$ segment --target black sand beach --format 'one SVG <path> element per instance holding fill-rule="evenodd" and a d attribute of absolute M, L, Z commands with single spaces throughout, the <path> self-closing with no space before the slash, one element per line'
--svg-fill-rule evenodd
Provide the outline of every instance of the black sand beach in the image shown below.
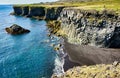
<path fill-rule="evenodd" d="M 69 60 L 67 56 L 66 58 L 65 65 L 68 65 L 69 66 L 70 64 L 70 68 L 72 65 L 72 67 L 78 65 L 88 65 L 103 64 L 111 64 L 115 61 L 116 61 L 120 62 L 120 49 L 103 48 L 98 48 L 90 46 L 81 45 L 71 44 L 66 41 L 68 40 L 64 40 L 64 52 L 68 52 L 67 53 L 70 59 Z M 63 66 L 66 67 L 67 67 L 67 66 Z M 71 61 L 73 62 L 70 62 Z M 77 64 L 78 63 L 80 64 Z"/>

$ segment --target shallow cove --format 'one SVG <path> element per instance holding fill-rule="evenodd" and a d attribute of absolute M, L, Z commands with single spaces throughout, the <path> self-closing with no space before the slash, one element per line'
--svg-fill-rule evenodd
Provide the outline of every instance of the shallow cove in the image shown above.
<path fill-rule="evenodd" d="M 52 40 L 51 41 L 47 35 L 48 31 L 47 32 L 46 22 L 44 21 L 40 21 L 33 19 L 17 16 L 13 16 L 9 15 L 13 10 L 12 11 L 12 6 L 0 5 L 0 78 L 40 78 L 44 77 L 45 78 L 50 78 L 53 73 L 53 69 L 55 68 L 55 62 L 54 62 L 56 58 L 57 54 L 56 53 L 50 45 L 52 43 L 57 43 L 57 38 L 55 38 Z M 27 34 L 19 35 L 11 35 L 6 33 L 4 29 L 7 27 L 11 26 L 13 24 L 17 24 L 21 26 L 30 30 L 31 32 Z M 50 42 L 47 42 L 46 44 L 45 40 L 50 40 Z"/>

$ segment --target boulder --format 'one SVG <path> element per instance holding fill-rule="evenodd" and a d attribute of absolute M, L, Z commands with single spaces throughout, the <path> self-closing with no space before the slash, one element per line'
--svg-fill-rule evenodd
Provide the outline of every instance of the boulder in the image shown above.
<path fill-rule="evenodd" d="M 16 24 L 13 24 L 12 26 L 5 28 L 6 32 L 14 35 L 16 34 L 20 34 L 29 33 L 30 31 L 30 30 L 22 28 L 22 27 Z"/>

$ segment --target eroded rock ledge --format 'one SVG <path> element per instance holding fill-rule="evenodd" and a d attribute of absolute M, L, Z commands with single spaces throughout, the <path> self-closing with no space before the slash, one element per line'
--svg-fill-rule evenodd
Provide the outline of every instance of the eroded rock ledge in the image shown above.
<path fill-rule="evenodd" d="M 36 18 L 36 19 L 40 19 L 41 21 L 41 19 L 50 20 L 57 20 L 57 19 L 60 15 L 61 12 L 64 7 L 63 6 L 59 7 L 47 7 L 49 8 L 45 7 L 39 6 L 41 7 L 37 6 L 29 6 L 25 5 L 27 6 L 13 6 L 14 12 L 13 14 L 18 15 L 29 17 Z"/>

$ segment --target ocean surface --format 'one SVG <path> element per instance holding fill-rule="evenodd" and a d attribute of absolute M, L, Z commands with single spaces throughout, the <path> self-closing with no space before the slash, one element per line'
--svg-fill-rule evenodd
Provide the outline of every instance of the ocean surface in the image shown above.
<path fill-rule="evenodd" d="M 56 53 L 50 45 L 53 43 L 57 43 L 58 39 L 58 38 L 51 39 L 47 36 L 48 32 L 46 25 L 46 23 L 44 20 L 40 21 L 39 21 L 35 19 L 25 18 L 25 17 L 9 15 L 12 11 L 13 12 L 12 6 L 4 5 L 0 5 L 0 78 L 50 78 L 53 73 L 54 68 L 55 70 L 56 61 L 59 65 L 60 63 L 56 58 L 58 57 Z M 7 33 L 6 33 L 5 29 L 6 27 L 10 27 L 13 24 L 17 24 L 25 28 L 30 30 L 31 32 L 27 34 L 17 35 L 11 35 Z"/>

